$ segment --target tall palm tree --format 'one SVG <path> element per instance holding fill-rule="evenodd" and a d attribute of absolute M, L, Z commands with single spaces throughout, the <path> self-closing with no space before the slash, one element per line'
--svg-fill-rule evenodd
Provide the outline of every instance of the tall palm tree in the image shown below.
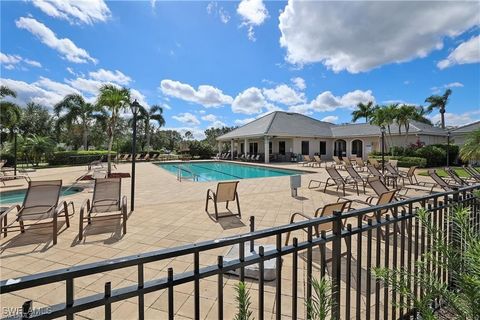
<path fill-rule="evenodd" d="M 22 115 L 22 110 L 18 105 L 13 102 L 3 100 L 3 98 L 9 96 L 15 98 L 17 93 L 6 86 L 2 85 L 0 87 L 0 98 L 2 99 L 0 102 L 0 126 L 9 130 L 9 133 L 12 138 L 13 134 L 13 130 L 15 126 L 19 123 Z"/>
<path fill-rule="evenodd" d="M 449 96 L 451 95 L 452 91 L 451 89 L 447 89 L 443 95 L 432 95 L 427 98 L 426 98 L 425 102 L 427 102 L 431 104 L 427 107 L 427 111 L 430 112 L 434 110 L 434 109 L 438 109 L 440 113 L 441 117 L 441 123 L 442 129 L 445 129 L 445 119 L 444 114 L 446 111 L 446 107 L 448 103 Z"/>
<path fill-rule="evenodd" d="M 114 133 L 119 116 L 120 112 L 128 107 L 130 103 L 130 93 L 129 89 L 125 88 L 119 88 L 115 86 L 110 84 L 106 84 L 101 87 L 99 91 L 99 95 L 96 102 L 97 106 L 106 108 L 109 111 L 110 115 L 107 121 L 108 150 L 108 156 L 107 154 L 108 164 L 108 174 L 112 173 L 111 172 L 111 153 L 114 137 Z"/>
<path fill-rule="evenodd" d="M 480 160 L 480 129 L 477 129 L 468 135 L 464 144 L 461 148 L 460 151 L 460 158 L 464 161 L 469 161 Z"/>
<path fill-rule="evenodd" d="M 355 122 L 361 118 L 365 118 L 365 121 L 367 124 L 372 117 L 374 112 L 377 107 L 373 106 L 373 102 L 371 101 L 366 104 L 362 103 L 358 103 L 357 106 L 357 110 L 352 111 L 352 122 Z"/>
<path fill-rule="evenodd" d="M 154 128 L 151 123 L 153 121 L 157 123 L 160 128 L 165 124 L 165 120 L 163 116 L 163 108 L 157 105 L 152 105 L 148 110 L 144 107 L 141 108 L 139 113 L 138 120 L 144 121 L 144 127 L 146 143 L 146 149 L 148 153 L 150 150 L 151 131 Z"/>
<path fill-rule="evenodd" d="M 89 128 L 92 124 L 94 120 L 98 120 L 103 119 L 102 115 L 106 113 L 103 107 L 86 102 L 82 96 L 78 94 L 69 94 L 61 101 L 54 106 L 54 111 L 58 118 L 57 123 L 59 125 L 65 124 L 70 129 L 75 124 L 79 124 L 81 127 L 83 139 L 83 146 L 84 150 L 88 150 L 88 140 Z"/>
<path fill-rule="evenodd" d="M 432 124 L 431 120 L 427 118 L 428 111 L 423 107 L 422 106 L 419 106 L 415 107 L 415 113 L 412 114 L 412 120 L 423 123 L 427 124 L 432 125 Z"/>
<path fill-rule="evenodd" d="M 410 126 L 410 121 L 415 119 L 417 116 L 417 108 L 414 106 L 410 105 L 406 105 L 404 104 L 399 107 L 396 113 L 395 122 L 397 123 L 399 131 L 399 135 L 401 132 L 402 125 L 405 129 L 405 145 L 407 145 L 408 141 L 408 137 Z"/>
<path fill-rule="evenodd" d="M 391 126 L 395 120 L 397 112 L 398 105 L 396 104 L 385 106 L 380 106 L 376 108 L 370 119 L 369 123 L 376 126 L 383 127 L 387 129 L 390 140 L 392 140 L 392 137 Z"/>

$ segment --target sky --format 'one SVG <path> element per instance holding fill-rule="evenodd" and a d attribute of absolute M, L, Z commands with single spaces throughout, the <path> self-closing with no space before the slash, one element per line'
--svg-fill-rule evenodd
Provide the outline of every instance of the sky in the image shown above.
<path fill-rule="evenodd" d="M 1 1 L 0 82 L 18 92 L 16 102 L 23 105 L 31 100 L 51 108 L 68 93 L 80 93 L 93 103 L 100 85 L 109 83 L 130 88 L 133 96 L 144 106 L 158 105 L 163 106 L 166 128 L 192 132 L 196 138 L 202 138 L 206 127 L 239 126 L 275 110 L 299 112 L 321 120 L 337 123 L 351 122 L 351 111 L 360 102 L 373 101 L 378 104 L 401 103 L 425 105 L 425 98 L 433 94 L 442 94 L 447 87 L 453 90 L 446 114 L 447 125 L 463 125 L 480 119 L 480 2 L 436 2 L 414 1 L 398 2 L 280 1 L 244 0 L 239 2 L 227 1 L 172 1 L 34 0 L 30 1 Z M 440 121 L 439 113 L 433 112 L 430 116 L 433 122 Z"/>

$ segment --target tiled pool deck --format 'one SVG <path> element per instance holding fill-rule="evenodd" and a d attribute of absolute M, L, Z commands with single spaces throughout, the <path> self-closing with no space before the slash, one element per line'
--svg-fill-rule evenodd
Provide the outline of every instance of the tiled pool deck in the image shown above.
<path fill-rule="evenodd" d="M 319 207 L 338 200 L 335 191 L 308 190 L 307 186 L 310 179 L 327 180 L 327 175 L 324 168 L 307 168 L 315 173 L 302 175 L 302 186 L 296 199 L 290 196 L 289 177 L 245 179 L 240 181 L 238 189 L 242 211 L 242 218 L 233 217 L 223 218 L 218 223 L 204 212 L 206 189 L 216 187 L 216 182 L 205 182 L 177 181 L 175 176 L 151 163 L 137 163 L 135 212 L 128 219 L 128 233 L 122 237 L 120 223 L 115 226 L 95 223 L 86 229 L 84 240 L 78 241 L 78 220 L 80 207 L 83 201 L 92 196 L 92 183 L 80 182 L 88 188 L 83 192 L 64 197 L 75 202 L 76 214 L 71 219 L 71 226 L 66 230 L 62 219 L 59 225 L 58 245 L 52 246 L 50 227 L 40 231 L 27 230 L 24 234 L 11 232 L 6 238 L 0 238 L 1 280 L 113 258 L 130 255 L 248 232 L 249 216 L 255 216 L 257 230 L 288 223 L 291 212 L 302 212 L 311 214 Z M 2 307 L 19 307 L 27 300 L 34 300 L 34 308 L 65 302 L 65 283 L 58 283 L 0 296 Z M 136 268 L 127 268 L 112 272 L 80 278 L 75 282 L 75 298 L 103 292 L 105 282 L 111 281 L 113 289 L 135 284 L 137 275 Z M 176 273 L 192 269 L 192 257 L 187 256 L 145 265 L 145 280 L 166 276 L 167 268 L 172 267 Z M 200 281 L 202 319 L 217 319 L 216 298 L 217 286 L 216 277 Z M 38 170 L 29 176 L 34 180 L 63 179 L 65 185 L 73 183 L 86 170 L 84 166 Z M 193 315 L 193 283 L 176 287 L 175 298 L 176 319 L 191 319 Z M 147 295 L 145 299 L 145 319 L 167 319 L 166 293 L 162 291 Z M 282 302 L 282 318 L 288 318 L 291 312 L 291 258 L 285 260 L 282 276 L 282 293 L 285 297 Z M 239 280 L 234 277 L 226 277 L 224 291 L 225 319 L 232 319 L 236 310 L 233 285 Z M 112 305 L 113 319 L 135 319 L 137 315 L 136 299 Z M 273 318 L 275 310 L 275 282 L 266 284 L 266 297 L 265 302 L 266 318 Z M 201 255 L 200 265 L 215 264 L 218 255 L 227 253 L 216 250 Z M 98 319 L 103 317 L 103 307 L 77 314 L 77 318 Z M 305 281 L 304 262 L 300 258 L 299 273 L 299 298 L 303 296 Z M 251 292 L 253 312 L 256 318 L 257 294 L 256 281 L 248 281 Z M 26 184 L 20 181 L 9 181 L 5 187 L 0 187 L 1 191 L 25 188 Z M 127 195 L 130 204 L 130 178 L 122 181 L 122 194 Z M 289 169 L 306 169 L 296 164 L 277 164 L 278 167 Z M 130 172 L 131 164 L 119 164 L 116 172 Z M 305 314 L 304 304 L 299 300 L 300 313 Z M 419 180 L 430 182 L 429 178 L 418 176 Z M 347 196 L 357 195 L 351 190 L 347 190 Z M 372 195 L 373 191 L 367 188 L 367 195 Z M 297 233 L 300 240 L 305 236 L 301 233 Z M 314 260 L 319 254 L 314 249 Z M 352 315 L 356 314 L 352 305 Z"/>

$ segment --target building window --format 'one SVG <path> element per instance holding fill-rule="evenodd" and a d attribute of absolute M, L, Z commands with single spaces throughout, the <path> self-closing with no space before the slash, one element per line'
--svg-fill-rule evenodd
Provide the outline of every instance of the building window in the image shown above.
<path fill-rule="evenodd" d="M 281 155 L 285 155 L 286 150 L 284 149 L 286 149 L 286 145 L 285 141 L 279 141 L 279 154 Z"/>
<path fill-rule="evenodd" d="M 309 155 L 309 141 L 302 141 L 301 146 L 302 155 Z"/>
<path fill-rule="evenodd" d="M 351 150 L 352 155 L 356 155 L 358 157 L 362 157 L 363 155 L 363 142 L 360 140 L 353 140 L 352 143 L 351 148 L 352 146 L 352 152 Z"/>
<path fill-rule="evenodd" d="M 249 153 L 252 154 L 257 154 L 258 152 L 258 143 L 250 143 L 249 146 Z"/>
<path fill-rule="evenodd" d="M 271 141 L 269 141 L 269 154 L 273 154 L 273 149 L 272 151 L 273 147 L 273 146 Z"/>
<path fill-rule="evenodd" d="M 245 153 L 244 148 L 244 143 L 242 143 L 240 144 L 241 148 L 241 153 Z"/>
<path fill-rule="evenodd" d="M 326 155 L 326 141 L 320 141 L 320 155 Z"/>

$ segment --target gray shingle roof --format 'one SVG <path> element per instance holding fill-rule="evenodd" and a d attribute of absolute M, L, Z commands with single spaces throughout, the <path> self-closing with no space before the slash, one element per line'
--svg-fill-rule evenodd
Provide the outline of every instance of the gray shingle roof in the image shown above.
<path fill-rule="evenodd" d="M 366 124 L 348 124 L 336 125 L 328 122 L 320 121 L 310 117 L 297 113 L 292 113 L 280 111 L 275 111 L 217 138 L 219 140 L 225 140 L 236 139 L 246 137 L 255 137 L 267 135 L 269 136 L 298 137 L 329 137 L 333 138 L 340 137 L 381 135 L 381 129 L 377 126 Z M 446 135 L 446 132 L 442 129 L 411 120 L 409 133 L 421 133 L 429 135 Z M 391 134 L 398 134 L 398 126 L 395 124 L 391 125 Z M 402 126 L 402 133 L 405 131 Z"/>
<path fill-rule="evenodd" d="M 471 123 L 457 128 L 451 131 L 453 135 L 464 134 L 469 133 L 480 128 L 480 121 L 476 121 L 476 122 Z"/>

